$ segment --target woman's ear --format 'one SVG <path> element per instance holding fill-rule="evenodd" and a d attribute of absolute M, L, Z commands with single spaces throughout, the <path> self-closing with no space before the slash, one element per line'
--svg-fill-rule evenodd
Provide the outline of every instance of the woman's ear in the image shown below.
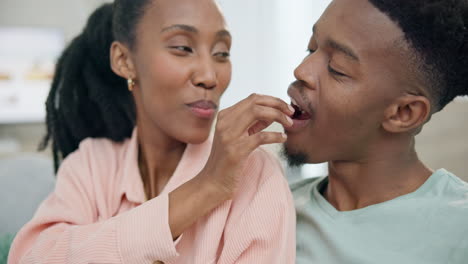
<path fill-rule="evenodd" d="M 136 79 L 136 73 L 134 65 L 130 55 L 130 51 L 127 46 L 118 41 L 114 41 L 111 46 L 110 53 L 111 67 L 114 73 L 125 79 Z"/>
<path fill-rule="evenodd" d="M 424 96 L 407 94 L 400 97 L 385 110 L 382 126 L 386 131 L 393 133 L 402 133 L 407 132 L 421 128 L 424 123 L 428 120 L 431 112 L 431 104 L 428 98 Z"/>

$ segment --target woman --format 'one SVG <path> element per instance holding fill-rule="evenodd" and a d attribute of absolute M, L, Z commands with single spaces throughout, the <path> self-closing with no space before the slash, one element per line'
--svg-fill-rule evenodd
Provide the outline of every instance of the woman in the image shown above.
<path fill-rule="evenodd" d="M 83 33 L 74 40 L 61 56 L 47 104 L 48 132 L 43 147 L 52 139 L 56 167 L 63 157 L 57 175 L 56 189 L 42 204 L 33 219 L 17 235 L 10 252 L 9 263 L 294 263 L 295 253 L 295 216 L 290 192 L 277 162 L 261 149 L 255 150 L 259 145 L 285 142 L 282 133 L 262 132 L 265 127 L 275 121 L 287 126 L 292 125 L 289 117 L 293 112 L 287 104 L 276 98 L 254 95 L 219 113 L 213 143 L 208 138 L 220 97 L 227 87 L 231 77 L 229 54 L 231 38 L 222 15 L 213 0 L 116 0 L 114 4 L 104 5 L 91 16 Z"/>

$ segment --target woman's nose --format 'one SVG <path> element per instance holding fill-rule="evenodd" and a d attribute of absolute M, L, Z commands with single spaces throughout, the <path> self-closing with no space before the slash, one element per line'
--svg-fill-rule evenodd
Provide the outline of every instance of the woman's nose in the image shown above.
<path fill-rule="evenodd" d="M 216 88 L 218 80 L 217 79 L 216 68 L 215 70 L 214 62 L 210 59 L 212 58 L 205 58 L 201 60 L 200 60 L 193 77 L 193 82 L 195 86 L 200 87 L 206 89 L 212 89 Z"/>

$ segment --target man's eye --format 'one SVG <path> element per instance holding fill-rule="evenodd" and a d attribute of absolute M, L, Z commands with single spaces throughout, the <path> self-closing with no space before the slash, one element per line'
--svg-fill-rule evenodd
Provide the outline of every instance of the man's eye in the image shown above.
<path fill-rule="evenodd" d="M 335 70 L 329 65 L 328 66 L 328 70 L 331 74 L 336 76 L 339 77 L 345 77 L 348 76 L 344 74 Z"/>
<path fill-rule="evenodd" d="M 306 51 L 308 54 L 311 54 L 315 52 L 315 50 L 313 49 L 308 48 Z"/>

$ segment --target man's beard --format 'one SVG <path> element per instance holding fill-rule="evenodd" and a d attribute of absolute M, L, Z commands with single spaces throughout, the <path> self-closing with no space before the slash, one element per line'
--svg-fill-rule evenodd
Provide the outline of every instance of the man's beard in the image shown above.
<path fill-rule="evenodd" d="M 286 159 L 289 166 L 292 167 L 298 167 L 307 163 L 308 163 L 308 156 L 304 153 L 298 152 L 294 152 L 285 145 L 287 144 L 283 144 L 282 151 L 282 156 Z"/>

